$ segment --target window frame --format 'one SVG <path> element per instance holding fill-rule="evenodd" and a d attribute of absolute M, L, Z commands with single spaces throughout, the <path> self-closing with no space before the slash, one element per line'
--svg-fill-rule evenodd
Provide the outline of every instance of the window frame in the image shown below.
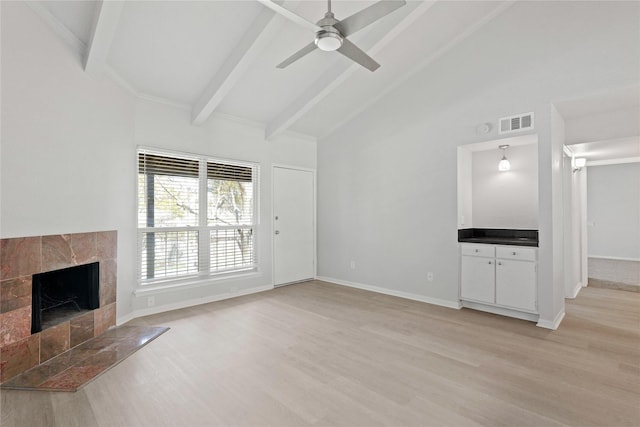
<path fill-rule="evenodd" d="M 259 272 L 258 257 L 259 201 L 259 185 L 260 167 L 258 163 L 253 162 L 228 159 L 206 155 L 167 150 L 143 146 L 138 146 L 136 150 L 136 224 L 137 246 L 137 278 L 138 286 L 142 288 L 166 287 L 242 276 Z M 198 224 L 194 226 L 148 227 L 142 227 L 139 221 L 141 205 L 140 190 L 141 192 L 139 158 L 140 154 L 147 154 L 182 159 L 198 160 Z M 215 163 L 252 168 L 252 219 L 249 225 L 209 225 L 208 210 L 208 163 Z M 143 266 L 143 250 L 145 233 L 154 232 L 198 231 L 198 273 L 184 274 L 148 279 L 142 278 Z M 252 230 L 251 265 L 216 271 L 211 270 L 212 261 L 210 240 L 212 230 L 247 229 Z"/>

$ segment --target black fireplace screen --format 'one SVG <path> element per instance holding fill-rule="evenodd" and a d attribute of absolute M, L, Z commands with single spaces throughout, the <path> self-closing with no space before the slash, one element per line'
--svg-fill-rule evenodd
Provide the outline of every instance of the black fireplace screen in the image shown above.
<path fill-rule="evenodd" d="M 36 333 L 99 307 L 99 262 L 92 263 L 33 275 L 32 280 L 32 319 L 31 332 Z"/>

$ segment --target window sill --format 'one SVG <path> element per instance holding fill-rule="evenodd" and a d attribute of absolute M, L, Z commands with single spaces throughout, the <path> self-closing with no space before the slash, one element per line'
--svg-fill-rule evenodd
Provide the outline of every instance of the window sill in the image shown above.
<path fill-rule="evenodd" d="M 177 282 L 168 282 L 145 285 L 138 285 L 139 287 L 133 291 L 133 295 L 138 296 L 145 295 L 149 295 L 179 290 L 210 286 L 226 281 L 232 282 L 237 280 L 252 279 L 262 277 L 262 272 L 255 270 L 235 274 L 217 276 L 209 276 L 201 278 L 195 278 L 187 279 Z"/>

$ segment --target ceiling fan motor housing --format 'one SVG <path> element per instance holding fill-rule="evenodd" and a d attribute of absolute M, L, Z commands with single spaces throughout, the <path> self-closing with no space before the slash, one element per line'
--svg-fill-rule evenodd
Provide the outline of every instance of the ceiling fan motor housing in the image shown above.
<path fill-rule="evenodd" d="M 380 0 L 342 20 L 337 20 L 331 10 L 331 0 L 327 0 L 328 9 L 323 18 L 314 24 L 281 6 L 274 0 L 257 0 L 291 20 L 307 28 L 311 27 L 315 33 L 315 38 L 313 42 L 308 44 L 296 52 L 284 61 L 277 65 L 277 68 L 284 68 L 317 49 L 325 51 L 337 51 L 346 57 L 362 66 L 370 71 L 374 71 L 381 66 L 377 62 L 354 44 L 347 37 L 387 15 L 402 6 L 406 5 L 406 0 Z"/>
<path fill-rule="evenodd" d="M 344 39 L 342 35 L 333 25 L 339 22 L 331 12 L 327 12 L 324 18 L 318 21 L 317 23 L 322 29 L 316 32 L 315 43 L 318 48 L 324 51 L 335 51 L 341 47 Z"/>

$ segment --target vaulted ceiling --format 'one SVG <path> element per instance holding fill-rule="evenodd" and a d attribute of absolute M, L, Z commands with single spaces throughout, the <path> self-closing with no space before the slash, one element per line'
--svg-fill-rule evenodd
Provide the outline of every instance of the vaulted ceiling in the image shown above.
<path fill-rule="evenodd" d="M 614 160 L 619 161 L 626 160 L 640 161 L 640 86 L 636 84 L 601 93 L 597 93 L 577 99 L 558 101 L 554 103 L 558 111 L 565 121 L 565 131 L 566 143 L 574 155 L 587 158 L 589 164 Z"/>
<path fill-rule="evenodd" d="M 268 138 L 288 130 L 320 138 L 333 132 L 373 102 L 480 28 L 511 5 L 511 1 L 412 1 L 349 38 L 382 65 L 373 73 L 335 52 L 315 51 L 284 69 L 277 69 L 276 65 L 313 40 L 314 33 L 275 13 L 255 0 L 233 0 L 229 1 L 44 1 L 27 3 L 83 58 L 86 72 L 97 77 L 107 76 L 138 96 L 174 105 L 190 110 L 193 123 L 197 125 L 205 121 L 214 113 L 228 114 L 263 123 Z M 281 5 L 312 22 L 322 19 L 327 6 L 325 1 L 285 0 Z M 338 19 L 344 18 L 376 2 L 333 0 L 332 9 Z"/>

